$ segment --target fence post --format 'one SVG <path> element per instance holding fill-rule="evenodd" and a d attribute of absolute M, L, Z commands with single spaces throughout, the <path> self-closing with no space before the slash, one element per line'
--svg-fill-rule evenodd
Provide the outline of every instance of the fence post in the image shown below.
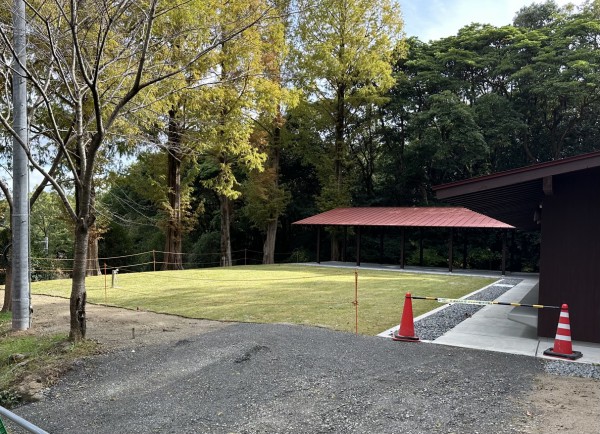
<path fill-rule="evenodd" d="M 156 269 L 156 265 L 155 250 L 152 251 L 153 257 L 153 270 L 155 273 Z"/>
<path fill-rule="evenodd" d="M 105 297 L 105 303 L 107 303 L 107 265 L 108 264 L 104 263 L 104 275 L 105 277 L 104 281 Z"/>
<path fill-rule="evenodd" d="M 244 265 L 247 265 L 247 249 L 244 249 Z"/>
<path fill-rule="evenodd" d="M 111 288 L 115 288 L 117 283 L 118 269 L 118 268 L 114 269 L 113 268 L 112 275 L 112 279 Z"/>

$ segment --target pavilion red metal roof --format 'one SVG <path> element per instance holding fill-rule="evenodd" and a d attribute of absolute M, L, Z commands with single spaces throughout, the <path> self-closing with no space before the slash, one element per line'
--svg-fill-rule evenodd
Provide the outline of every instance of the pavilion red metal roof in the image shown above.
<path fill-rule="evenodd" d="M 338 208 L 297 221 L 292 224 L 305 225 L 350 226 L 385 226 L 408 227 L 440 227 L 463 228 L 497 228 L 512 229 L 512 226 L 479 213 L 460 207 L 358 207 L 356 208 Z"/>

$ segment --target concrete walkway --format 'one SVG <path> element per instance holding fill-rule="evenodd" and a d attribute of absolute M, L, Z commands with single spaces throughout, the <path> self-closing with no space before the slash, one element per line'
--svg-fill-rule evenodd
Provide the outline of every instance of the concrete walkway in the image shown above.
<path fill-rule="evenodd" d="M 543 355 L 543 351 L 554 346 L 554 338 L 539 338 L 535 327 L 523 324 L 509 319 L 508 314 L 515 308 L 511 306 L 494 305 L 486 306 L 437 339 L 432 342 L 437 344 L 531 356 L 553 360 L 558 359 Z M 403 269 L 396 265 L 386 265 L 366 263 L 357 267 L 354 263 L 332 262 L 324 262 L 320 264 L 303 264 L 330 267 L 343 267 L 361 269 L 369 269 L 415 273 L 454 275 L 469 275 L 483 277 L 502 278 L 500 271 L 472 270 L 455 269 L 451 274 L 447 269 L 440 268 L 411 266 Z M 515 286 L 496 300 L 503 302 L 520 302 L 538 282 L 539 278 L 537 274 L 531 273 L 507 273 L 506 278 L 516 278 L 523 279 L 521 283 Z M 582 352 L 583 356 L 575 362 L 592 363 L 600 364 L 600 344 L 573 341 L 573 350 Z M 378 335 L 386 338 L 390 335 L 390 331 L 397 331 L 397 326 Z M 429 312 L 414 319 L 416 321 L 433 313 Z"/>
<path fill-rule="evenodd" d="M 532 356 L 556 360 L 556 358 L 544 356 L 543 352 L 554 345 L 554 338 L 538 338 L 536 328 L 510 320 L 507 316 L 514 307 L 510 306 L 493 305 L 495 306 L 486 306 L 445 334 L 432 342 L 439 344 Z M 573 350 L 582 352 L 584 356 L 576 362 L 589 363 L 600 363 L 600 344 L 573 341 Z M 512 302 L 521 300 L 537 282 L 537 278 L 524 278 L 522 282 L 497 299 L 502 302 Z"/>

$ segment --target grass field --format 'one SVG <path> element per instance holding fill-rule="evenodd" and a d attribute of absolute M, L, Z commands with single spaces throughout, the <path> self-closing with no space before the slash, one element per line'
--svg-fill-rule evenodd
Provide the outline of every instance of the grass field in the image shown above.
<path fill-rule="evenodd" d="M 326 327 L 343 331 L 355 331 L 355 269 L 291 265 L 259 265 L 189 270 L 118 274 L 116 288 L 111 288 L 111 276 L 89 277 L 86 284 L 88 302 L 212 320 L 270 323 L 292 323 Z M 415 295 L 457 298 L 491 283 L 494 279 L 473 277 L 415 274 L 360 269 L 358 275 L 359 334 L 374 335 L 400 322 L 405 292 Z M 70 280 L 52 280 L 32 283 L 32 293 L 69 297 L 71 286 Z M 413 307 L 415 317 L 440 305 L 437 302 L 414 300 Z"/>

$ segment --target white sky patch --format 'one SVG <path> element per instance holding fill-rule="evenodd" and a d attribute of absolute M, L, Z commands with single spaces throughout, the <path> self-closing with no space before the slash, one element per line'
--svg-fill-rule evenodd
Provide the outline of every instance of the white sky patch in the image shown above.
<path fill-rule="evenodd" d="M 459 29 L 472 23 L 491 24 L 498 27 L 511 24 L 516 12 L 525 6 L 535 3 L 543 3 L 543 1 L 521 0 L 398 0 L 403 14 L 406 36 L 418 36 L 423 42 L 427 42 L 450 36 L 456 35 Z M 570 3 L 580 6 L 585 0 L 555 0 L 560 7 Z"/>

